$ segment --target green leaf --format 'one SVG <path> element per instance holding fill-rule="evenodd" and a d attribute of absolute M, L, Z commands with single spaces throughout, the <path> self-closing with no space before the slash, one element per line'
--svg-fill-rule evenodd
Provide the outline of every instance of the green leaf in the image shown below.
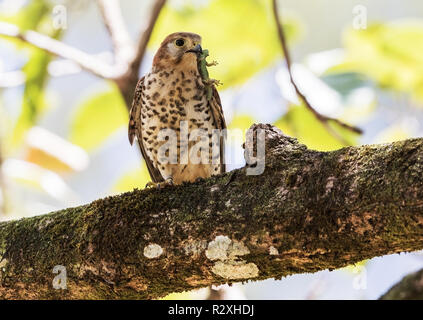
<path fill-rule="evenodd" d="M 21 143 L 24 135 L 27 130 L 36 123 L 41 113 L 46 107 L 44 96 L 45 87 L 49 78 L 47 70 L 48 64 L 53 57 L 42 50 L 35 48 L 16 39 L 8 39 L 16 44 L 18 49 L 24 49 L 28 54 L 28 61 L 23 68 L 23 70 L 26 76 L 26 80 L 22 100 L 22 106 L 21 111 L 12 133 L 12 145 L 15 146 Z M 45 1 L 37 0 L 29 3 L 14 16 L 8 19 L 17 24 L 22 30 L 32 29 L 35 30 L 39 29 L 48 24 L 50 17 L 50 5 Z M 61 35 L 61 30 L 55 30 L 51 28 L 45 28 L 49 36 L 58 39 Z"/>
<path fill-rule="evenodd" d="M 168 34 L 179 31 L 190 31 L 200 34 L 203 39 L 203 47 L 210 50 L 210 61 L 215 60 L 219 62 L 218 66 L 209 68 L 211 77 L 221 80 L 225 87 L 241 84 L 257 72 L 271 64 L 281 54 L 281 50 L 270 6 L 271 2 L 267 0 L 211 0 L 208 5 L 197 8 L 189 4 L 181 8 L 175 8 L 170 5 L 165 6 L 160 16 L 152 37 L 151 44 L 157 47 Z M 298 34 L 298 23 L 294 23 L 293 18 L 286 18 L 285 30 L 289 39 Z"/>
<path fill-rule="evenodd" d="M 303 106 L 291 106 L 289 110 L 282 118 L 277 121 L 274 125 L 282 130 L 286 134 L 297 138 L 299 142 L 305 144 L 308 148 L 323 151 L 327 151 L 336 150 L 346 146 L 331 134 L 324 126 L 321 122 L 317 120 L 311 112 Z M 357 135 L 341 127 L 335 123 L 329 123 L 330 126 L 334 131 L 351 145 L 356 144 Z"/>
<path fill-rule="evenodd" d="M 48 77 L 47 70 L 47 66 L 50 60 L 49 56 L 40 50 L 34 49 L 27 64 L 24 66 L 23 70 L 27 78 L 22 99 L 22 108 L 14 129 L 12 137 L 12 142 L 14 146 L 20 143 L 26 130 L 30 128 L 36 121 L 39 115 L 46 107 L 44 99 L 44 88 Z"/>
<path fill-rule="evenodd" d="M 124 101 L 119 91 L 114 84 L 109 90 L 91 96 L 82 103 L 77 109 L 76 113 L 71 122 L 70 141 L 89 151 L 100 145 L 103 142 L 117 129 L 128 124 L 128 112 Z"/>
<path fill-rule="evenodd" d="M 403 21 L 398 23 L 378 24 L 372 24 L 365 30 L 348 30 L 345 35 L 344 40 L 347 53 L 346 61 L 340 65 L 333 68 L 331 72 L 359 72 L 376 81 L 379 86 L 386 89 L 410 93 L 415 100 L 423 101 L 423 54 L 423 23 L 420 21 Z"/>
<path fill-rule="evenodd" d="M 358 88 L 368 86 L 370 81 L 363 74 L 355 72 L 347 72 L 343 73 L 327 74 L 321 76 L 321 79 L 328 85 L 339 93 L 344 97 L 346 97 Z"/>

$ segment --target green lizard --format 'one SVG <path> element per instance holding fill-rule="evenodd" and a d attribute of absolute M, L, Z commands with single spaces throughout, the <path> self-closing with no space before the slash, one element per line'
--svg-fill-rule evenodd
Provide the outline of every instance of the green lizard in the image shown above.
<path fill-rule="evenodd" d="M 209 55 L 209 50 L 205 49 L 203 50 L 197 54 L 198 68 L 201 77 L 206 87 L 206 94 L 207 100 L 210 100 L 212 96 L 212 86 L 215 85 L 221 85 L 221 82 L 218 80 L 209 78 L 209 73 L 207 67 L 214 66 L 218 64 L 216 61 L 209 63 L 205 60 Z"/>

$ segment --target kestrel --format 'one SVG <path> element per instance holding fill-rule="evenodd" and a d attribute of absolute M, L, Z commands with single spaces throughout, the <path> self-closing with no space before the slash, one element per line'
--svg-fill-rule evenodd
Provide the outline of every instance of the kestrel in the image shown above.
<path fill-rule="evenodd" d="M 200 36 L 194 33 L 180 32 L 171 34 L 164 39 L 154 58 L 151 71 L 139 80 L 136 87 L 130 115 L 128 134 L 131 145 L 136 136 L 154 186 L 155 185 L 172 184 L 180 184 L 184 181 L 194 181 L 199 178 L 205 178 L 225 172 L 224 153 L 224 137 L 221 133 L 226 127 L 220 98 L 214 83 L 202 78 L 199 72 L 198 63 L 202 52 Z M 162 139 L 163 133 L 170 129 L 175 134 L 176 140 L 168 139 Z M 163 154 L 163 145 L 169 142 L 174 145 L 173 149 Z M 169 157 L 174 156 L 173 152 L 177 152 L 177 161 L 169 162 Z M 202 162 L 194 161 L 192 156 L 200 156 Z M 216 139 L 215 132 L 220 132 Z M 207 94 L 212 88 L 211 96 Z M 202 133 L 195 139 L 198 132 Z"/>

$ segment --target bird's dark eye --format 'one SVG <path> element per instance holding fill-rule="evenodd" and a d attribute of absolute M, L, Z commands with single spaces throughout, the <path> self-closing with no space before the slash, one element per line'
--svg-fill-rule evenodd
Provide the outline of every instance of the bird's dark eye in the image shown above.
<path fill-rule="evenodd" d="M 185 43 L 184 39 L 177 39 L 175 42 L 176 46 L 182 47 Z"/>

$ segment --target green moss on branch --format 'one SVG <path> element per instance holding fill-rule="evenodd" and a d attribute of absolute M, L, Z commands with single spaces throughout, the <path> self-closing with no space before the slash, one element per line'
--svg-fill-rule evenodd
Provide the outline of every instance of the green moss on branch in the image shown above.
<path fill-rule="evenodd" d="M 0 294 L 2 298 L 89 299 L 158 298 L 170 293 L 230 282 L 279 278 L 292 274 L 340 268 L 373 257 L 397 252 L 423 250 L 423 139 L 414 139 L 385 145 L 354 147 L 326 153 L 309 150 L 271 126 L 259 125 L 254 128 L 266 129 L 266 169 L 262 175 L 248 176 L 245 168 L 194 183 L 158 190 L 139 190 L 95 201 L 90 204 L 44 215 L 0 224 Z M 53 289 L 53 268 L 60 265 L 67 269 L 67 289 Z"/>

